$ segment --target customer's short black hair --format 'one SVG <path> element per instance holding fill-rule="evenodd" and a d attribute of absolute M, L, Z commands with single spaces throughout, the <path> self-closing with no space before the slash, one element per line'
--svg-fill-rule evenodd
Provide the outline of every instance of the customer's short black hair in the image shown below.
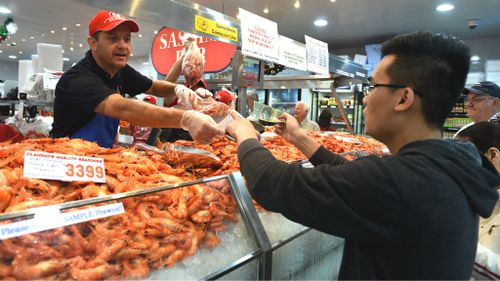
<path fill-rule="evenodd" d="M 484 122 L 480 122 L 466 128 L 459 132 L 458 135 L 459 138 L 464 138 L 474 143 L 478 150 L 483 154 L 487 152 L 489 148 L 494 147 L 500 150 L 500 125 L 499 121 L 495 120 L 496 121 Z"/>
<path fill-rule="evenodd" d="M 427 32 L 415 32 L 397 36 L 383 44 L 382 51 L 383 56 L 390 55 L 396 55 L 396 60 L 388 69 L 388 74 L 393 84 L 404 84 L 412 87 L 417 95 L 421 96 L 423 114 L 427 124 L 437 128 L 442 128 L 445 120 L 464 87 L 470 64 L 470 51 L 466 44 L 455 37 Z"/>

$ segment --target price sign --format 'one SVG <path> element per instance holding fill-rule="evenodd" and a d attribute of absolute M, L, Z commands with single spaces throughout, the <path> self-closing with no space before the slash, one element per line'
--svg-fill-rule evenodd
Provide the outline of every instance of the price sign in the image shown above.
<path fill-rule="evenodd" d="M 79 156 L 53 153 L 49 153 L 37 151 L 25 151 L 24 158 L 24 177 L 56 180 L 69 181 L 81 181 L 106 182 L 105 170 L 104 165 L 104 160 L 100 158 Z"/>

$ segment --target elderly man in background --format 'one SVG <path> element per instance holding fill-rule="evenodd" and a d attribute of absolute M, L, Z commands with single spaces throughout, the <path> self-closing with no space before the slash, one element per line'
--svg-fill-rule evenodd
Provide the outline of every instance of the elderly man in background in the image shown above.
<path fill-rule="evenodd" d="M 467 116 L 474 121 L 462 127 L 454 136 L 455 137 L 463 130 L 472 125 L 481 122 L 488 121 L 494 119 L 498 119 L 498 114 L 500 111 L 500 87 L 495 83 L 488 81 L 482 81 L 469 88 L 465 88 L 467 96 L 466 103 L 467 109 Z"/>
<path fill-rule="evenodd" d="M 309 112 L 309 107 L 305 102 L 301 101 L 299 101 L 295 106 L 294 110 L 294 114 L 295 120 L 296 118 L 299 123 L 301 128 L 305 130 L 321 131 L 320 130 L 319 125 L 315 122 L 308 119 L 307 116 Z"/>

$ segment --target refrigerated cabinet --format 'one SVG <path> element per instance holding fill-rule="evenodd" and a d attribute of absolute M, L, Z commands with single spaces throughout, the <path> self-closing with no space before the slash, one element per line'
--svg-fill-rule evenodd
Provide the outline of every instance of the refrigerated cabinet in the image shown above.
<path fill-rule="evenodd" d="M 343 248 L 343 240 L 311 229 L 288 220 L 279 214 L 255 209 L 241 174 L 237 173 L 191 181 L 178 184 L 138 190 L 30 209 L 13 213 L 0 214 L 1 248 L 4 254 L 1 259 L 4 278 L 11 276 L 21 279 L 36 279 L 52 277 L 63 279 L 98 279 L 115 278 L 122 273 L 121 279 L 147 278 L 151 280 L 194 279 L 253 280 L 286 279 L 336 279 Z M 215 183 L 228 185 L 237 205 L 237 222 L 225 222 L 225 230 L 216 232 L 220 242 L 218 246 L 211 248 L 200 247 L 192 256 L 182 256 L 187 250 L 178 245 L 172 236 L 164 236 L 152 252 L 149 247 L 132 246 L 131 242 L 142 244 L 147 242 L 136 238 L 143 234 L 133 228 L 146 225 L 151 228 L 156 222 L 166 226 L 171 231 L 183 227 L 169 225 L 166 220 L 159 218 L 150 208 L 145 214 L 141 204 L 160 206 L 160 201 L 151 201 L 151 198 L 160 198 L 171 190 L 197 186 L 210 186 Z M 94 258 L 78 253 L 86 253 L 79 239 L 83 236 L 95 253 Z M 161 265 L 158 269 L 152 267 L 147 275 L 141 276 L 139 265 L 143 263 Z M 100 275 L 90 275 L 87 265 L 92 263 L 103 269 Z M 48 264 L 53 264 L 52 270 L 33 272 L 28 269 L 37 269 Z M 176 247 L 174 252 L 162 257 L 161 252 L 172 245 Z M 175 260 L 174 253 L 178 253 L 183 259 Z M 5 251 L 15 246 L 18 252 Z M 50 256 L 54 250 L 58 255 Z M 109 214 L 106 216 L 99 216 L 95 214 Z"/>

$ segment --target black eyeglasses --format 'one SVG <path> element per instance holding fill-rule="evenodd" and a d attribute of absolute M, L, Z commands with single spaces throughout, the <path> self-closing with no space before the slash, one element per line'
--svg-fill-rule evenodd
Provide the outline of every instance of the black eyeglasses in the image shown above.
<path fill-rule="evenodd" d="M 408 87 L 407 85 L 395 84 L 380 84 L 376 83 L 378 84 L 369 84 L 367 88 L 369 92 L 370 91 L 371 91 L 378 87 L 384 87 L 395 88 L 399 89 L 400 88 L 404 88 Z"/>

